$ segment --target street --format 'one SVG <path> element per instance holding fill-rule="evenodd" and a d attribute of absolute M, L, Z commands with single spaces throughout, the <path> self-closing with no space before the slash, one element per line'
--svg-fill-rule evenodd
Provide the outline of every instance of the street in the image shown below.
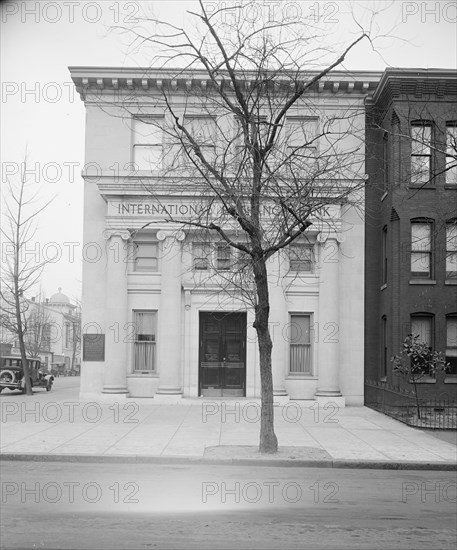
<path fill-rule="evenodd" d="M 246 549 L 306 548 L 311 549 L 427 549 L 442 550 L 455 547 L 456 482 L 454 472 L 355 470 L 316 468 L 237 466 L 130 464 L 1 461 L 2 498 L 1 516 L 2 548 L 125 549 L 237 548 Z"/>

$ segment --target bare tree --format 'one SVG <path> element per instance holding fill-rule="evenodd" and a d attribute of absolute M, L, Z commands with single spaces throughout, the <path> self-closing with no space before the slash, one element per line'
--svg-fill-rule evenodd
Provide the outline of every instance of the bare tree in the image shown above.
<path fill-rule="evenodd" d="M 2 216 L 3 222 L 1 229 L 2 241 L 2 251 L 0 301 L 1 320 L 2 326 L 17 337 L 23 366 L 26 395 L 33 395 L 28 366 L 26 339 L 27 325 L 26 317 L 30 304 L 26 297 L 40 280 L 46 261 L 27 258 L 27 245 L 33 242 L 38 217 L 51 201 L 47 202 L 43 205 L 37 206 L 38 191 L 31 193 L 27 177 L 27 156 L 21 166 L 21 179 L 17 185 L 8 181 L 7 189 L 8 195 L 3 197 L 4 212 Z"/>
<path fill-rule="evenodd" d="M 24 340 L 27 353 L 32 357 L 37 357 L 43 352 L 50 352 L 50 332 L 52 320 L 48 310 L 41 304 L 42 300 L 36 301 L 33 300 L 28 302 L 29 307 L 24 322 Z"/>
<path fill-rule="evenodd" d="M 110 106 L 106 97 L 98 97 L 100 106 L 116 116 L 121 107 L 146 138 L 138 141 L 138 163 L 149 162 L 149 169 L 161 168 L 168 192 L 184 193 L 200 204 L 190 219 L 164 209 L 164 221 L 180 225 L 190 231 L 201 231 L 205 240 L 219 241 L 242 257 L 242 262 L 223 273 L 228 291 L 238 287 L 253 306 L 260 359 L 261 401 L 260 453 L 275 453 L 278 446 L 273 420 L 272 341 L 269 329 L 271 276 L 269 268 L 270 259 L 292 244 L 307 240 L 310 226 L 317 232 L 330 232 L 334 227 L 333 207 L 362 205 L 359 192 L 364 186 L 364 147 L 361 103 L 355 100 L 349 108 L 330 115 L 316 99 L 331 72 L 342 67 L 349 53 L 364 41 L 372 48 L 372 36 L 358 24 L 356 34 L 335 52 L 330 49 L 317 25 L 300 18 L 275 21 L 246 21 L 241 14 L 256 2 L 242 2 L 208 12 L 204 2 L 199 1 L 199 13 L 189 12 L 196 23 L 196 29 L 179 27 L 152 17 L 143 17 L 134 28 L 120 30 L 132 33 L 134 47 L 149 46 L 151 67 L 160 69 L 172 83 L 161 87 L 161 93 L 154 96 L 153 108 L 143 108 L 146 102 L 136 101 L 137 91 Z M 164 189 L 145 180 L 143 188 L 160 202 Z M 189 82 L 184 100 L 175 100 L 177 80 Z"/>

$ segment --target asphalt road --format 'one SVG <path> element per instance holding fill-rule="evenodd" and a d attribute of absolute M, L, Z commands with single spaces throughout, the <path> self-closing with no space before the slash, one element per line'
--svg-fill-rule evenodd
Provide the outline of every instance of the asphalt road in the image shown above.
<path fill-rule="evenodd" d="M 56 463 L 1 461 L 2 502 L 1 511 L 1 548 L 124 549 L 279 549 L 396 549 L 454 549 L 456 542 L 456 478 L 454 472 L 417 472 L 257 467 L 211 466 Z"/>

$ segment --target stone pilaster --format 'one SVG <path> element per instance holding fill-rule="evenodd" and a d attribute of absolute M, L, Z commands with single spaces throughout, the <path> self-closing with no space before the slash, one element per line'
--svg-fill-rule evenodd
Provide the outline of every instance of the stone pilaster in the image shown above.
<path fill-rule="evenodd" d="M 129 231 L 123 230 L 110 229 L 103 232 L 107 242 L 106 251 L 106 295 L 105 318 L 106 322 L 105 353 L 104 386 L 102 390 L 104 394 L 128 394 L 126 382 L 127 368 L 127 349 L 125 341 L 125 331 L 128 318 L 127 271 L 127 243 L 131 236 Z"/>
<path fill-rule="evenodd" d="M 270 333 L 273 341 L 272 360 L 273 392 L 275 404 L 283 404 L 290 400 L 285 387 L 285 377 L 287 372 L 289 356 L 289 347 L 285 336 L 287 331 L 288 315 L 286 298 L 283 285 L 283 277 L 284 263 L 282 258 L 283 252 L 279 251 L 268 264 L 269 280 L 270 312 Z"/>
<path fill-rule="evenodd" d="M 181 286 L 182 268 L 182 248 L 181 243 L 185 237 L 184 232 L 177 230 L 160 230 L 157 234 L 158 240 L 162 242 L 161 266 L 161 287 L 160 308 L 158 314 L 158 366 L 160 378 L 159 386 L 154 398 L 159 401 L 174 402 L 182 397 L 182 382 L 181 347 L 182 343 L 181 332 L 181 320 L 182 290 Z"/>
<path fill-rule="evenodd" d="M 320 244 L 320 270 L 319 293 L 319 348 L 318 383 L 315 397 L 318 402 L 332 402 L 339 406 L 344 406 L 345 402 L 340 390 L 339 377 L 339 281 L 340 249 L 339 244 L 343 239 L 342 234 L 330 233 L 320 233 L 317 239 Z"/>

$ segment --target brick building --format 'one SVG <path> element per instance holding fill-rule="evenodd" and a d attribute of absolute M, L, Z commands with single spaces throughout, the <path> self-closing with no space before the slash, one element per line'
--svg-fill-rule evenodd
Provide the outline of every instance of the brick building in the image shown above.
<path fill-rule="evenodd" d="M 402 383 L 392 372 L 391 357 L 399 353 L 405 336 L 409 333 L 417 334 L 434 349 L 444 353 L 452 368 L 445 378 L 429 376 L 422 378 L 421 396 L 455 396 L 457 377 L 457 171 L 456 163 L 457 111 L 457 71 L 428 69 L 386 69 L 374 93 L 367 101 L 367 152 L 366 167 L 368 178 L 365 219 L 365 376 L 367 380 L 382 381 L 395 385 Z"/>

